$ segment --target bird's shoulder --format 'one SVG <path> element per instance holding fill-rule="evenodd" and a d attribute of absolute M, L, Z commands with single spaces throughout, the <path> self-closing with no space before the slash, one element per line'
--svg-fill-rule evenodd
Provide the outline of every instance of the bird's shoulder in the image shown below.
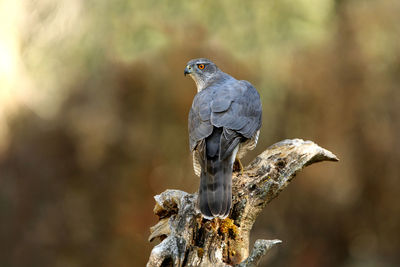
<path fill-rule="evenodd" d="M 192 112 L 199 112 L 202 108 L 204 114 L 205 109 L 210 108 L 212 112 L 221 112 L 227 110 L 230 106 L 232 102 L 240 102 L 245 99 L 246 100 L 258 100 L 260 97 L 258 92 L 254 86 L 249 82 L 245 80 L 237 80 L 231 76 L 226 74 L 223 78 L 218 80 L 206 87 L 195 95 L 191 108 Z"/>
<path fill-rule="evenodd" d="M 244 80 L 239 80 L 241 81 L 238 81 L 242 87 L 243 87 L 244 91 L 245 92 L 258 95 L 259 97 L 259 94 L 256 88 L 248 81 Z"/>

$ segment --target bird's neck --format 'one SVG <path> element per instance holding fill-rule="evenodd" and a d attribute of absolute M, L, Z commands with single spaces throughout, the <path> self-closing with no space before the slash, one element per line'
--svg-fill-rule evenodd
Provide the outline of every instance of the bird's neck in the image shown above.
<path fill-rule="evenodd" d="M 220 81 L 228 79 L 232 77 L 221 71 L 220 71 L 219 75 L 217 75 L 214 77 L 210 79 L 202 80 L 204 79 L 194 79 L 197 88 L 197 92 L 199 92 L 208 87 L 209 85 L 220 82 Z"/>
<path fill-rule="evenodd" d="M 197 88 L 197 92 L 199 92 L 203 90 L 203 89 L 207 87 L 207 83 L 205 81 L 201 80 L 199 80 L 195 79 L 196 86 Z"/>

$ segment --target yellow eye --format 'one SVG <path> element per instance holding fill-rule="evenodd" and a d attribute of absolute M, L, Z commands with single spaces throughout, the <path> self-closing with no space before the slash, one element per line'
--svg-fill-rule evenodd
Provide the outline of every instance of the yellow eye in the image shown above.
<path fill-rule="evenodd" d="M 200 70 L 204 69 L 205 65 L 203 64 L 199 64 L 197 65 Z"/>

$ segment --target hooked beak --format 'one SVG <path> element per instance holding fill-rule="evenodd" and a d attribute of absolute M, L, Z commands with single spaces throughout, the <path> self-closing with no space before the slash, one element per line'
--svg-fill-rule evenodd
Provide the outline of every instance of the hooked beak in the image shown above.
<path fill-rule="evenodd" d="M 186 67 L 184 71 L 184 74 L 185 76 L 192 73 L 192 69 L 189 65 L 187 66 Z"/>

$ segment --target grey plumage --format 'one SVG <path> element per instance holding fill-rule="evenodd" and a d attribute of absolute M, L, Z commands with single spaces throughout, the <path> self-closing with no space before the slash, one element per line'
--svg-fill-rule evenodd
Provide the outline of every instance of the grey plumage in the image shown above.
<path fill-rule="evenodd" d="M 231 76 L 223 72 L 212 62 L 206 59 L 196 59 L 188 62 L 185 73 L 190 75 L 196 83 L 198 92 L 194 98 L 189 115 L 189 136 L 190 148 L 193 154 L 195 173 L 200 176 L 199 200 L 200 210 L 204 217 L 210 219 L 216 217 L 225 218 L 229 213 L 231 206 L 231 187 L 232 169 L 235 159 L 242 157 L 247 150 L 255 147 L 261 125 L 261 104 L 258 92 L 249 82 L 236 80 Z"/>

